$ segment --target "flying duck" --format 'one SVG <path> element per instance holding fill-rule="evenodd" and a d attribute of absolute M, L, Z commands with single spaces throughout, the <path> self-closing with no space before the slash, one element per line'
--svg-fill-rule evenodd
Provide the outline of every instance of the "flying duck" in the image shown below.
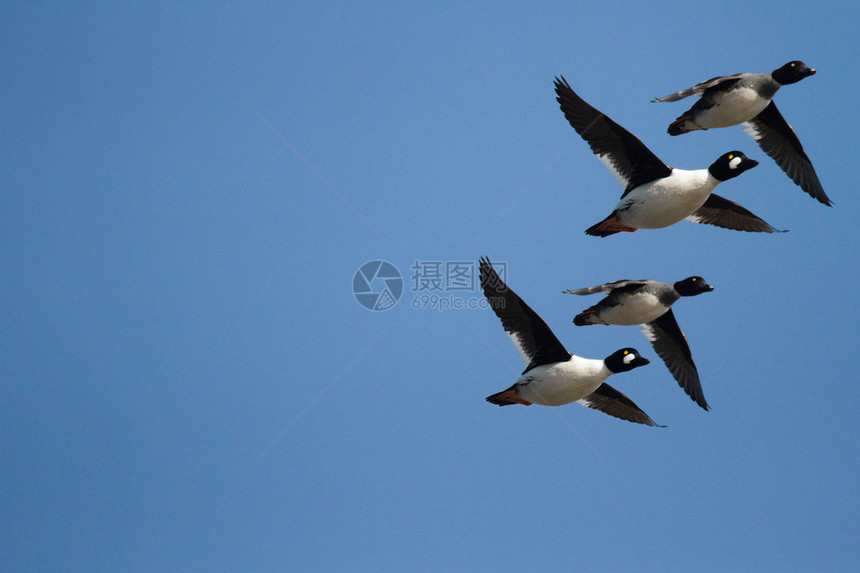
<path fill-rule="evenodd" d="M 612 374 L 628 371 L 650 363 L 633 348 L 620 349 L 602 360 L 582 358 L 567 351 L 542 318 L 502 281 L 487 258 L 480 260 L 480 283 L 489 304 L 501 321 L 504 329 L 511 339 L 527 367 L 513 385 L 505 390 L 487 397 L 488 402 L 501 406 L 514 404 L 556 406 L 575 402 L 627 421 L 653 426 L 658 425 L 628 397 L 604 382 Z"/>
<path fill-rule="evenodd" d="M 620 202 L 608 217 L 586 230 L 587 235 L 603 237 L 620 232 L 632 232 L 638 229 L 654 229 L 667 227 L 684 219 L 734 230 L 771 233 L 777 230 L 742 206 L 710 192 L 720 183 L 731 179 L 756 166 L 758 162 L 747 158 L 741 151 L 733 151 L 723 154 L 708 169 L 688 170 L 668 167 L 635 136 L 581 99 L 562 77 L 555 80 L 557 100 L 568 121 L 624 188 Z"/>
<path fill-rule="evenodd" d="M 596 324 L 611 325 L 642 325 L 642 331 L 680 386 L 692 400 L 705 410 L 709 409 L 702 390 L 698 373 L 685 337 L 676 320 L 671 307 L 679 298 L 697 295 L 713 291 L 714 287 L 710 285 L 701 277 L 694 276 L 672 284 L 649 280 L 620 280 L 597 286 L 563 291 L 568 294 L 585 295 L 600 293 L 608 294 L 600 302 L 578 314 L 573 320 L 575 325 L 582 326 Z"/>
<path fill-rule="evenodd" d="M 672 136 L 695 131 L 744 124 L 744 129 L 793 181 L 812 197 L 829 207 L 832 203 L 824 191 L 809 158 L 792 128 L 778 110 L 772 99 L 780 87 L 797 82 L 816 73 L 815 69 L 810 68 L 800 61 L 792 61 L 768 74 L 745 73 L 716 77 L 680 91 L 651 101 L 658 102 L 672 102 L 694 95 L 702 96 L 692 107 L 670 124 L 668 132 Z"/>

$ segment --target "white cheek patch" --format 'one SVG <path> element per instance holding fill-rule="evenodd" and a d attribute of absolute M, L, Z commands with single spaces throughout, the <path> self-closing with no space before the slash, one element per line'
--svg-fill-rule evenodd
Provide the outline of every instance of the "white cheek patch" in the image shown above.
<path fill-rule="evenodd" d="M 736 158 L 731 159 L 729 163 L 729 166 L 732 170 L 736 169 L 741 162 L 743 160 L 739 157 L 734 157 Z"/>
<path fill-rule="evenodd" d="M 624 356 L 623 360 L 624 364 L 628 365 L 635 359 L 635 355 L 631 354 L 628 354 Z"/>

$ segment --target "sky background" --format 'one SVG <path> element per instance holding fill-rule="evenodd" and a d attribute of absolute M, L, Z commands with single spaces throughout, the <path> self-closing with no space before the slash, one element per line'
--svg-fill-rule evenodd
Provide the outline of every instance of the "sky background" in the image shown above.
<path fill-rule="evenodd" d="M 0 568 L 6 571 L 333 571 L 713 570 L 847 571 L 860 566 L 858 514 L 858 285 L 857 7 L 851 3 L 701 2 L 495 3 L 94 3 L 0 3 L 0 147 L 0 313 Z M 663 230 L 594 238 L 583 231 L 610 213 L 622 190 L 566 122 L 552 92 L 554 76 L 563 74 L 582 97 L 634 133 L 670 166 L 702 169 L 727 150 L 739 149 L 762 164 L 718 189 L 788 234 L 747 234 L 684 222 Z M 553 409 L 490 406 L 483 397 L 508 387 L 524 367 L 492 311 L 478 308 L 439 310 L 442 299 L 479 307 L 478 290 L 417 291 L 413 265 L 476 261 L 481 255 L 506 264 L 508 284 L 544 318 L 571 352 L 595 359 L 632 345 L 653 363 L 609 380 L 666 429 L 630 424 L 575 404 Z M 717 75 L 774 69 L 797 58 L 819 73 L 777 93 L 778 107 L 796 130 L 835 206 L 827 209 L 797 188 L 738 127 L 670 138 L 664 130 L 693 100 L 655 105 L 650 100 Z M 624 278 L 676 281 L 696 273 L 716 287 L 713 293 L 680 302 L 674 311 L 688 338 L 712 412 L 704 412 L 684 395 L 636 327 L 573 327 L 572 316 L 599 300 L 560 292 Z M 396 306 L 376 313 L 360 306 L 351 292 L 355 271 L 370 260 L 387 260 L 402 273 L 404 289 Z"/>

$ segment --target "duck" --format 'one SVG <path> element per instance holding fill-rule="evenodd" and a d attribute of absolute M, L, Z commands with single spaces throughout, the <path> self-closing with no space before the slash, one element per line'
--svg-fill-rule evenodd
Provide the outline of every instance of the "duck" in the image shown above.
<path fill-rule="evenodd" d="M 757 166 L 758 162 L 749 158 L 740 151 L 731 151 L 723 154 L 706 169 L 690 170 L 669 167 L 652 152 L 634 135 L 586 102 L 575 93 L 562 75 L 554 80 L 557 100 L 567 120 L 624 188 L 621 199 L 610 215 L 584 232 L 591 236 L 604 237 L 621 232 L 633 232 L 639 229 L 656 229 L 668 227 L 685 219 L 696 222 L 739 231 L 774 233 L 779 231 L 759 217 L 738 204 L 713 193 L 715 187 Z"/>
<path fill-rule="evenodd" d="M 629 371 L 651 363 L 633 348 L 621 348 L 603 359 L 589 359 L 572 354 L 564 347 L 544 320 L 523 301 L 498 275 L 488 258 L 482 257 L 480 261 L 480 284 L 488 303 L 502 323 L 503 328 L 513 342 L 519 354 L 527 366 L 520 377 L 507 389 L 486 397 L 486 401 L 499 406 L 526 405 L 560 406 L 575 402 L 627 421 L 652 426 L 659 426 L 628 397 L 605 382 L 611 375 Z"/>
<path fill-rule="evenodd" d="M 596 304 L 576 315 L 572 322 L 578 326 L 599 325 L 642 325 L 642 331 L 684 392 L 705 411 L 710 410 L 702 389 L 698 372 L 685 336 L 678 324 L 671 306 L 681 298 L 694 296 L 713 291 L 714 287 L 699 276 L 692 276 L 674 283 L 666 283 L 653 280 L 619 280 L 596 286 L 562 291 L 567 294 L 586 295 L 599 293 L 607 295 Z"/>
<path fill-rule="evenodd" d="M 741 73 L 713 78 L 669 95 L 653 99 L 652 102 L 673 102 L 691 96 L 701 96 L 694 105 L 668 126 L 668 134 L 674 136 L 694 131 L 728 127 L 743 124 L 744 131 L 754 139 L 760 147 L 801 189 L 824 205 L 832 206 L 832 202 L 825 192 L 810 160 L 793 129 L 781 114 L 773 100 L 774 95 L 783 86 L 796 83 L 815 74 L 816 70 L 807 66 L 803 61 L 794 60 L 769 73 Z"/>

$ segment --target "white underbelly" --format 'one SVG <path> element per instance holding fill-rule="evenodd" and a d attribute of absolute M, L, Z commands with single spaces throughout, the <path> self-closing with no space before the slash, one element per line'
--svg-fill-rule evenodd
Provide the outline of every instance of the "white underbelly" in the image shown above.
<path fill-rule="evenodd" d="M 653 185 L 647 184 L 632 190 L 617 206 L 619 220 L 622 224 L 641 229 L 655 229 L 667 227 L 683 220 L 701 207 L 707 199 L 717 183 L 716 179 L 709 176 L 707 170 L 689 171 L 674 169 L 671 176 Z"/>
<path fill-rule="evenodd" d="M 707 129 L 728 127 L 751 120 L 767 107 L 769 100 L 763 99 L 752 89 L 740 89 L 730 91 L 721 98 L 713 107 L 709 108 L 703 116 L 696 119 L 696 123 Z"/>
<path fill-rule="evenodd" d="M 660 302 L 657 296 L 651 293 L 641 293 L 625 297 L 624 302 L 615 306 L 608 308 L 600 314 L 600 318 L 609 324 L 625 326 L 639 325 L 653 321 L 667 311 L 667 307 Z"/>
<path fill-rule="evenodd" d="M 518 394 L 524 399 L 532 403 L 547 406 L 558 406 L 568 404 L 583 398 L 595 391 L 608 376 L 602 361 L 574 357 L 572 362 L 557 363 L 538 367 L 530 371 L 517 381 L 518 387 Z"/>

